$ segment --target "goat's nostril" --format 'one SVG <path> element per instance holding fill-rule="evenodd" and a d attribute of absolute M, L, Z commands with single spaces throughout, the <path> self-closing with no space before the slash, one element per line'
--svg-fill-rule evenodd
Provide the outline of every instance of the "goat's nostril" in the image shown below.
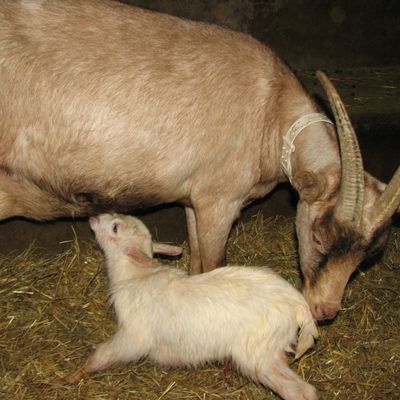
<path fill-rule="evenodd" d="M 315 305 L 312 309 L 312 313 L 315 318 L 319 321 L 330 320 L 336 317 L 336 316 L 338 312 L 339 308 L 335 306 L 326 305 L 322 304 L 323 305 Z"/>
<path fill-rule="evenodd" d="M 324 315 L 325 319 L 332 319 L 337 315 L 338 311 L 339 310 L 335 307 L 327 306 L 324 310 Z"/>

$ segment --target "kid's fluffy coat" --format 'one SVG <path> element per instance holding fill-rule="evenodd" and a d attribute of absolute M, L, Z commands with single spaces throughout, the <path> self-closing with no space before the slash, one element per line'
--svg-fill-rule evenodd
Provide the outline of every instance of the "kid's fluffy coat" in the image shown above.
<path fill-rule="evenodd" d="M 201 275 L 189 276 L 185 271 L 158 264 L 153 258 L 153 252 L 176 255 L 181 252 L 181 248 L 152 242 L 150 233 L 140 220 L 132 217 L 106 214 L 91 218 L 90 222 L 99 243 L 105 253 L 107 268 L 111 284 L 112 299 L 118 320 L 118 332 L 108 341 L 100 345 L 83 367 L 67 378 L 70 383 L 75 382 L 88 373 L 103 369 L 118 362 L 136 361 L 146 356 L 162 365 L 195 367 L 211 361 L 231 359 L 242 373 L 277 392 L 282 398 L 293 400 L 317 398 L 316 389 L 305 382 L 288 367 L 284 351 L 290 351 L 297 341 L 296 358 L 301 356 L 313 343 L 318 334 L 312 315 L 304 298 L 295 288 L 271 270 L 258 267 L 223 267 Z"/>

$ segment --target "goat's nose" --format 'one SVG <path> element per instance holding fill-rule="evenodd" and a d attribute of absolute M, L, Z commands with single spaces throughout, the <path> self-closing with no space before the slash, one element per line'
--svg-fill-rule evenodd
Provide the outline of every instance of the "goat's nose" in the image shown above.
<path fill-rule="evenodd" d="M 318 321 L 329 320 L 335 318 L 338 312 L 340 307 L 335 305 L 325 304 L 318 304 L 313 307 L 312 311 L 313 315 Z"/>

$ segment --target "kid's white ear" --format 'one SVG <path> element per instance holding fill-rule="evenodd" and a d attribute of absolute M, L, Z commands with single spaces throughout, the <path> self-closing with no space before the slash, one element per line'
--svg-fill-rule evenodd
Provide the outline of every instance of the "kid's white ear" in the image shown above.
<path fill-rule="evenodd" d="M 131 247 L 127 248 L 126 253 L 131 259 L 134 263 L 140 266 L 146 267 L 157 266 L 158 262 L 146 254 L 136 247 L 134 246 L 129 246 Z"/>
<path fill-rule="evenodd" d="M 162 254 L 170 256 L 177 256 L 182 254 L 182 248 L 178 246 L 174 246 L 157 242 L 153 242 L 153 252 L 158 254 Z"/>

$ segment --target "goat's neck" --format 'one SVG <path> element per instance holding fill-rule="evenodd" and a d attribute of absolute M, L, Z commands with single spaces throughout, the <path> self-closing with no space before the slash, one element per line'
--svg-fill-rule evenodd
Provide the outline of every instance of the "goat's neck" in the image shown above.
<path fill-rule="evenodd" d="M 292 166 L 292 178 L 296 173 L 307 170 L 317 174 L 322 171 L 326 171 L 330 169 L 340 169 L 340 157 L 336 134 L 333 127 L 323 122 L 316 122 L 306 128 L 299 134 L 294 142 L 295 150 L 291 155 L 290 161 Z"/>
<path fill-rule="evenodd" d="M 106 258 L 106 265 L 111 287 L 125 281 L 141 277 L 148 274 L 150 272 L 151 268 L 136 265 L 128 256 L 124 255 L 108 255 Z"/>
<path fill-rule="evenodd" d="M 292 167 L 292 178 L 297 173 L 306 170 L 311 171 L 317 174 L 321 171 L 326 171 L 331 168 L 340 169 L 340 157 L 339 146 L 334 126 L 324 122 L 316 122 L 303 129 L 296 138 L 294 142 L 295 150 L 290 156 L 290 160 Z M 317 113 L 322 112 L 300 86 L 298 87 L 292 87 L 292 91 L 288 91 L 287 95 L 283 94 L 283 110 L 287 110 L 282 117 L 280 121 L 280 135 L 281 143 L 279 157 L 282 153 L 283 138 L 292 124 L 301 117 L 308 114 Z M 281 180 L 288 180 L 281 171 Z"/>

